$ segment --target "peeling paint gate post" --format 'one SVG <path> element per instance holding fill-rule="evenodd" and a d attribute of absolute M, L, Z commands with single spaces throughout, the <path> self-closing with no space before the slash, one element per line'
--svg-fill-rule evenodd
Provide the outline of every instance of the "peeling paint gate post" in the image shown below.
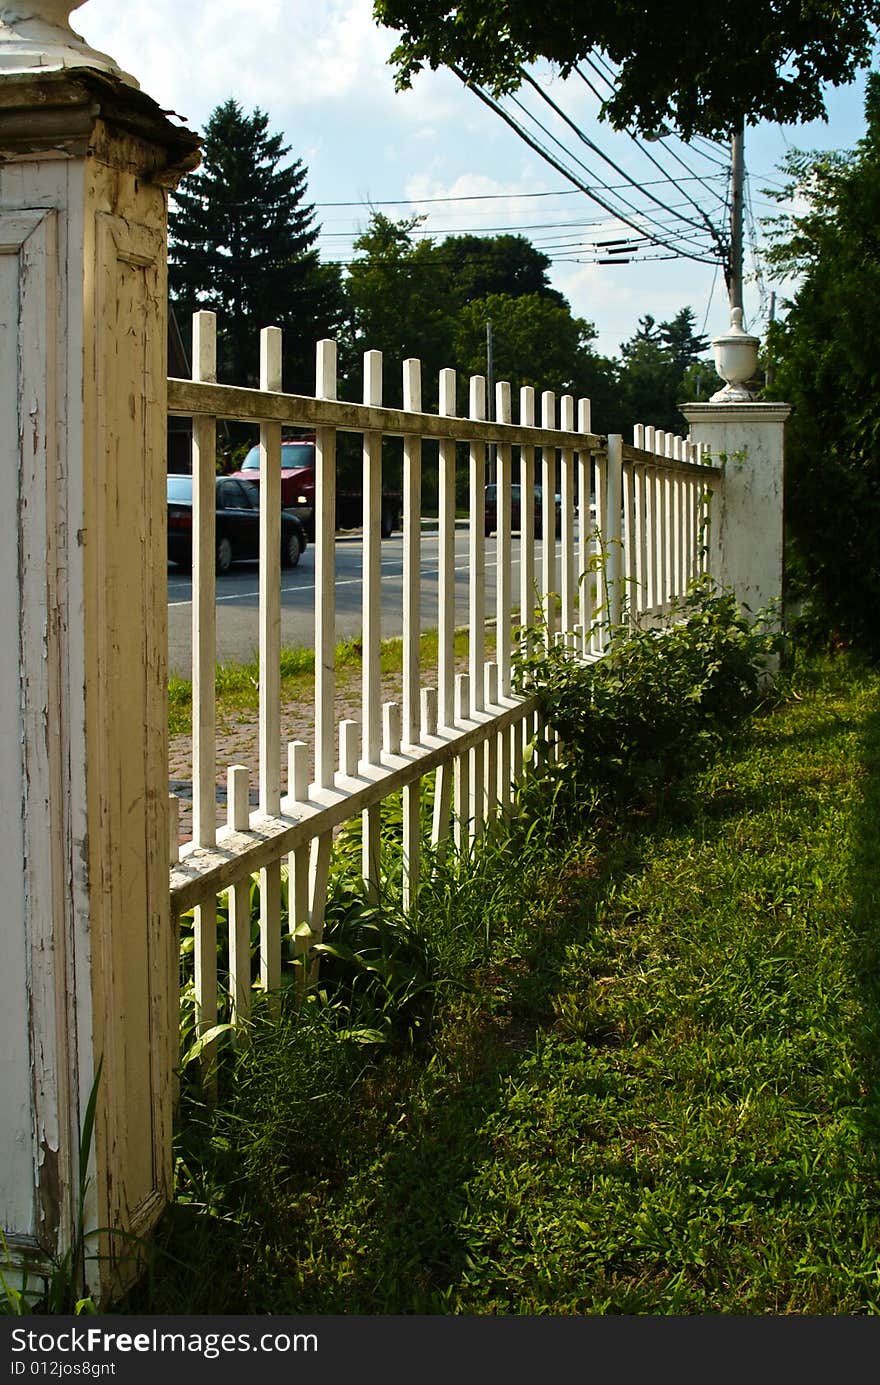
<path fill-rule="evenodd" d="M 172 1057 L 176 1031 L 177 975 L 168 919 L 165 526 L 166 192 L 196 160 L 197 139 L 176 126 L 107 59 L 78 43 L 65 21 L 73 3 L 22 1 L 0 10 L 0 441 L 4 499 L 0 512 L 0 891 L 3 901 L 0 977 L 0 1218 L 12 1264 L 43 1272 L 72 1245 L 79 1209 L 78 1139 L 100 1061 L 102 1070 L 84 1219 L 88 1227 L 116 1227 L 138 1235 L 150 1229 L 169 1196 Z M 104 1299 L 132 1267 L 132 1242 L 101 1235 L 86 1246 L 86 1287 Z"/>

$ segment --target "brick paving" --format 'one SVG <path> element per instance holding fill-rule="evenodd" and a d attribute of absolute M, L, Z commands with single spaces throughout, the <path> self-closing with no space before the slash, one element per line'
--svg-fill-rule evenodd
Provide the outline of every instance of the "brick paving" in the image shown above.
<path fill-rule="evenodd" d="M 258 714 L 253 708 L 237 715 L 218 714 L 217 733 L 217 822 L 220 826 L 226 818 L 226 769 L 232 764 L 245 764 L 251 771 L 251 802 L 254 807 L 258 801 Z M 188 733 L 170 736 L 169 749 L 169 769 L 170 789 L 180 800 L 180 843 L 190 840 L 192 828 L 192 740 Z M 311 688 L 308 693 L 283 701 L 281 710 L 282 775 L 286 766 L 286 746 L 289 741 L 297 739 L 305 741 L 309 748 L 309 779 L 314 775 L 314 702 Z M 334 709 L 336 722 L 348 718 L 361 722 L 361 686 L 359 669 L 339 671 Z M 381 698 L 383 702 L 400 701 L 402 696 L 402 673 L 384 675 L 381 681 Z M 423 686 L 431 686 L 433 670 L 423 670 Z M 460 671 L 465 671 L 467 664 L 466 657 L 456 661 Z"/>

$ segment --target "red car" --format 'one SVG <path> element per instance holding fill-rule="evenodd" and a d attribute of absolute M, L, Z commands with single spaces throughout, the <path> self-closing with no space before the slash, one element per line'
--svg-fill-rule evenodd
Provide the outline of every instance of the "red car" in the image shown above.
<path fill-rule="evenodd" d="M 316 444 L 314 439 L 281 441 L 281 507 L 294 511 L 301 519 L 310 540 L 315 541 Z M 358 528 L 362 525 L 363 497 L 360 490 L 336 489 L 336 528 Z M 383 488 L 381 519 L 381 534 L 386 538 L 401 527 L 402 494 Z M 246 455 L 240 469 L 232 474 L 236 478 L 259 483 L 259 447 L 254 445 Z"/>
<path fill-rule="evenodd" d="M 310 529 L 315 497 L 315 462 L 316 452 L 315 441 L 283 441 L 281 445 L 281 508 L 296 510 L 308 529 Z M 230 474 L 236 477 L 254 482 L 259 482 L 260 447 L 255 444 L 246 455 L 239 470 Z M 302 512 L 306 509 L 310 511 L 308 515 Z"/>

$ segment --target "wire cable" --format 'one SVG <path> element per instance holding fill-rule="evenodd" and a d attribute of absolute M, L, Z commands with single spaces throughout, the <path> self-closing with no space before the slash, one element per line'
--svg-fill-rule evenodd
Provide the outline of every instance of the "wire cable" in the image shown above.
<path fill-rule="evenodd" d="M 610 188 L 580 159 L 575 155 L 515 97 L 511 97 L 513 102 L 544 134 L 593 179 L 604 193 L 610 193 Z M 629 200 L 618 194 L 618 201 L 632 212 L 643 218 L 646 223 L 657 226 L 661 224 L 656 215 L 636 206 Z M 686 243 L 694 240 L 695 232 L 702 236 L 707 233 L 689 218 L 679 216 L 679 220 L 694 227 L 695 231 L 683 231 L 676 233 L 675 238 Z M 545 154 L 549 153 L 539 141 L 532 145 Z M 510 121 L 521 135 L 525 133 L 520 125 L 511 119 Z M 637 184 L 630 179 L 630 186 L 640 191 Z M 590 195 L 595 196 L 595 188 L 589 188 Z M 672 234 L 668 227 L 663 227 L 664 233 Z M 623 220 L 622 213 L 618 212 Z"/>
<path fill-rule="evenodd" d="M 620 166 L 583 132 L 580 128 L 538 84 L 529 73 L 521 69 L 523 77 L 545 102 L 564 122 L 583 143 L 601 158 L 622 177 L 628 180 L 630 184 L 663 210 L 670 210 L 666 203 L 649 191 L 644 191 L 644 185 L 640 185 L 625 172 Z M 717 233 L 702 208 L 672 178 L 668 179 L 687 199 L 698 211 L 713 237 L 717 239 Z M 647 151 L 643 151 L 659 171 L 666 172 L 653 156 Z M 699 224 L 690 218 L 682 217 L 683 222 L 695 226 Z"/>
<path fill-rule="evenodd" d="M 721 195 L 690 167 L 672 147 L 667 136 L 659 136 L 656 142 L 664 148 L 666 153 L 684 168 L 690 177 L 701 183 L 711 195 L 719 200 L 723 200 Z M 642 152 L 661 172 L 668 173 L 645 146 L 644 142 L 632 130 L 627 129 L 621 132 L 626 134 Z M 575 66 L 574 71 L 588 87 L 597 99 L 604 104 L 603 98 L 579 67 Z M 594 66 L 589 57 L 585 60 L 590 66 Z M 707 177 L 719 177 L 711 174 Z M 725 177 L 729 170 L 725 169 Z M 677 181 L 670 177 L 670 181 Z"/>

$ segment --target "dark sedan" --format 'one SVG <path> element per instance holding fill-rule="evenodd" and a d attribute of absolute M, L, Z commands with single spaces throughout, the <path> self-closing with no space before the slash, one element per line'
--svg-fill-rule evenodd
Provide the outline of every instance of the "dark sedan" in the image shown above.
<path fill-rule="evenodd" d="M 486 486 L 485 493 L 485 533 L 487 537 L 497 530 L 497 487 L 494 483 Z M 534 538 L 541 539 L 543 530 L 543 515 L 542 486 L 534 485 Z M 521 489 L 517 483 L 511 486 L 511 530 L 516 531 L 521 529 L 520 515 Z M 555 499 L 555 533 L 558 538 L 561 534 L 561 497 L 557 495 Z"/>
<path fill-rule="evenodd" d="M 250 482 L 232 477 L 218 477 L 216 483 L 216 506 L 215 561 L 217 574 L 226 573 L 233 562 L 242 559 L 256 559 L 259 555 L 259 487 Z M 181 566 L 190 566 L 192 561 L 193 483 L 191 475 L 169 475 L 167 479 L 168 519 L 168 559 Z M 283 509 L 281 515 L 281 565 L 290 568 L 295 567 L 307 545 L 306 531 L 299 517 Z"/>

